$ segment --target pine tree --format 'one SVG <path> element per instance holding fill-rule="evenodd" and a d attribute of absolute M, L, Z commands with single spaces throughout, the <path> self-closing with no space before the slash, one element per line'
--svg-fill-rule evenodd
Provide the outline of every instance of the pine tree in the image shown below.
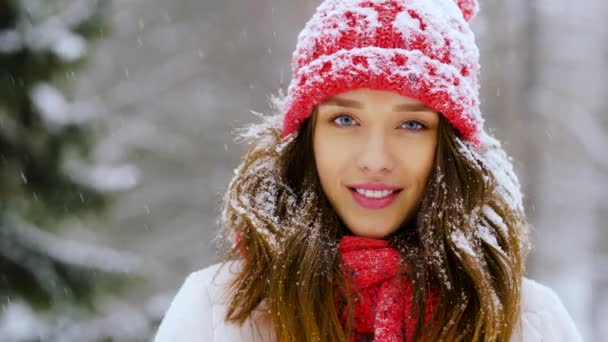
<path fill-rule="evenodd" d="M 63 238 L 60 233 L 61 223 L 75 215 L 104 212 L 111 202 L 112 194 L 135 185 L 135 170 L 129 166 L 105 166 L 96 161 L 92 152 L 101 131 L 100 116 L 96 107 L 70 99 L 64 93 L 77 68 L 83 65 L 90 41 L 105 30 L 103 23 L 108 8 L 107 2 L 91 0 L 0 0 L 0 340 L 94 340 L 112 338 L 109 334 L 94 326 L 98 293 L 108 290 L 106 285 L 134 267 L 134 261 L 108 249 L 83 245 Z"/>

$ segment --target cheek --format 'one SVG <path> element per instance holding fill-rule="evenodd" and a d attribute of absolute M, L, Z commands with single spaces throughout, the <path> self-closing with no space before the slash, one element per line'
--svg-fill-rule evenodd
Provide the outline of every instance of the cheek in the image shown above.
<path fill-rule="evenodd" d="M 411 152 L 400 154 L 404 157 L 401 161 L 402 170 L 420 187 L 424 187 L 432 171 L 435 158 L 435 144 L 429 143 L 407 148 Z"/>
<path fill-rule="evenodd" d="M 420 157 L 418 161 L 419 163 L 419 177 L 424 179 L 425 180 L 428 178 L 432 170 L 435 158 L 435 153 L 434 149 L 431 149 L 423 156 Z"/>
<path fill-rule="evenodd" d="M 335 152 L 330 141 L 322 136 L 317 135 L 314 140 L 314 154 L 317 171 L 322 182 L 322 183 L 326 183 L 327 180 L 333 178 L 337 172 L 338 166 L 336 160 L 336 158 L 332 158 L 332 156 Z"/>
<path fill-rule="evenodd" d="M 349 149 L 344 144 L 334 136 L 326 134 L 322 129 L 315 135 L 313 141 L 313 148 L 316 166 L 320 181 L 322 186 L 326 192 L 330 191 L 332 187 L 337 186 L 341 178 L 345 175 L 349 165 L 353 165 L 349 160 Z"/>

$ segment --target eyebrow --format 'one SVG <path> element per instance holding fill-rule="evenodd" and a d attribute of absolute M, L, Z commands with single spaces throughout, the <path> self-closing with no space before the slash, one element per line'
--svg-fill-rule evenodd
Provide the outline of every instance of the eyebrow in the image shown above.
<path fill-rule="evenodd" d="M 333 98 L 328 100 L 320 105 L 335 105 L 343 107 L 356 108 L 360 109 L 363 108 L 362 103 L 354 100 L 343 99 L 339 98 Z M 412 111 L 416 112 L 431 111 L 431 109 L 421 103 L 416 104 L 403 104 L 394 106 L 393 109 L 395 111 Z"/>

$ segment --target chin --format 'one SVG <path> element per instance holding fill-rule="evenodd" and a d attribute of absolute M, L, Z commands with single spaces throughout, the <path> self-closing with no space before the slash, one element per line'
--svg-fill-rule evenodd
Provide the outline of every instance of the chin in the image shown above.
<path fill-rule="evenodd" d="M 360 236 L 369 238 L 378 239 L 383 239 L 387 238 L 390 234 L 376 234 L 372 233 L 370 234 L 360 235 Z"/>
<path fill-rule="evenodd" d="M 362 237 L 372 238 L 379 239 L 383 239 L 388 237 L 396 231 L 394 230 L 389 230 L 391 229 L 383 230 L 361 229 L 350 229 L 350 232 L 354 235 Z"/>

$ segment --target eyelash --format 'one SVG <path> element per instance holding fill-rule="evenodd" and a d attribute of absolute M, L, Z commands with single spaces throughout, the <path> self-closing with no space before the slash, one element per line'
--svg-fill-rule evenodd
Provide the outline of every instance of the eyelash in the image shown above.
<path fill-rule="evenodd" d="M 333 116 L 330 120 L 331 122 L 335 124 L 339 127 L 348 127 L 352 125 L 340 125 L 336 123 L 336 120 L 342 117 L 348 117 L 352 119 L 352 120 L 356 122 L 356 120 L 351 116 L 347 114 L 340 114 Z M 407 129 L 417 131 L 422 130 L 426 128 L 426 126 L 420 122 L 415 120 L 411 120 L 404 122 L 400 127 L 407 123 L 413 122 L 419 125 L 420 129 Z"/>

